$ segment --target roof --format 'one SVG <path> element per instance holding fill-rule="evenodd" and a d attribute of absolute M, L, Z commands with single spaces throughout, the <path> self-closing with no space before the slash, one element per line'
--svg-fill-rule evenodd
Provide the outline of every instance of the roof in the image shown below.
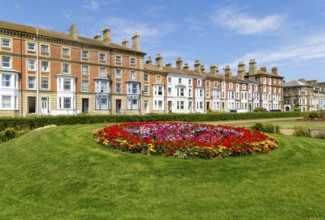
<path fill-rule="evenodd" d="M 161 69 L 157 66 L 153 64 L 144 64 L 144 68 L 145 70 L 157 72 L 166 73 L 166 71 L 165 71 L 162 69 Z"/>
<path fill-rule="evenodd" d="M 292 80 L 294 81 L 290 81 L 284 84 L 285 87 L 290 87 L 305 86 L 312 86 L 307 83 L 303 82 L 302 82 L 298 80 Z"/>
<path fill-rule="evenodd" d="M 17 24 L 4 21 L 0 21 L 0 28 L 10 30 L 22 32 L 29 34 L 36 35 L 37 33 L 37 28 L 38 30 L 38 34 L 39 36 L 43 36 L 66 40 L 69 41 L 97 46 L 107 47 L 115 49 L 119 49 L 123 50 L 132 51 L 145 54 L 144 52 L 132 49 L 133 48 L 128 48 L 124 46 L 113 43 L 109 43 L 107 44 L 100 40 L 98 40 L 91 38 L 80 36 L 76 39 L 71 36 L 67 33 L 58 32 L 41 28 L 39 28 Z"/>

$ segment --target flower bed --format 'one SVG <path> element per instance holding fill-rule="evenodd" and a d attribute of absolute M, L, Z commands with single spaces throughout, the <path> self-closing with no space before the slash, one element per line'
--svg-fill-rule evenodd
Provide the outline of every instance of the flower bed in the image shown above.
<path fill-rule="evenodd" d="M 227 156 L 244 155 L 254 153 L 265 153 L 273 149 L 278 147 L 278 140 L 271 136 L 265 134 L 256 130 L 220 125 L 215 126 L 213 125 L 189 123 L 163 122 L 135 122 L 133 123 L 128 123 L 112 125 L 96 131 L 93 134 L 95 141 L 106 146 L 124 151 L 151 155 L 174 156 L 185 158 L 193 157 L 194 158 L 217 159 Z"/>

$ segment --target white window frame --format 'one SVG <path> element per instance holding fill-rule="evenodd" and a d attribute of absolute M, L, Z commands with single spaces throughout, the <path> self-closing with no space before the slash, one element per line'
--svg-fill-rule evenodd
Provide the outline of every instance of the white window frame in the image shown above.
<path fill-rule="evenodd" d="M 62 50 L 62 56 L 65 57 L 70 57 L 71 52 L 70 49 L 70 48 L 63 47 Z"/>
<path fill-rule="evenodd" d="M 115 91 L 117 94 L 121 94 L 122 92 L 122 84 L 120 83 L 116 83 L 115 86 Z"/>
<path fill-rule="evenodd" d="M 34 76 L 28 76 L 27 79 L 27 88 L 30 90 L 35 90 L 36 88 L 36 77 Z M 31 81 L 32 80 L 34 81 Z"/>
<path fill-rule="evenodd" d="M 104 67 L 99 67 L 99 76 L 102 77 L 106 77 L 106 68 Z"/>
<path fill-rule="evenodd" d="M 11 80 L 12 75 L 10 74 L 3 74 L 1 75 L 2 77 L 1 81 L 2 80 L 1 84 L 3 88 L 10 88 L 12 83 Z M 4 79 L 6 78 L 9 77 L 8 81 L 7 78 L 5 81 Z"/>
<path fill-rule="evenodd" d="M 4 109 L 12 109 L 12 96 L 10 95 L 2 95 L 1 98 L 1 108 Z M 9 99 L 9 106 L 6 105 L 5 107 L 5 100 L 4 102 L 5 98 L 8 98 L 7 102 Z"/>
<path fill-rule="evenodd" d="M 120 79 L 122 78 L 122 70 L 120 69 L 115 69 L 115 78 Z"/>
<path fill-rule="evenodd" d="M 2 38 L 1 42 L 1 46 L 4 48 L 11 48 L 12 43 L 11 45 L 11 39 L 6 38 Z M 7 41 L 8 43 L 8 45 L 4 45 L 6 44 L 3 42 Z"/>
<path fill-rule="evenodd" d="M 130 79 L 132 80 L 136 80 L 136 72 L 134 71 L 130 71 Z"/>
<path fill-rule="evenodd" d="M 30 71 L 36 71 L 36 60 L 30 59 L 28 59 L 27 62 L 27 69 Z"/>
<path fill-rule="evenodd" d="M 100 62 L 106 62 L 106 54 L 104 53 L 99 53 L 99 58 Z"/>
<path fill-rule="evenodd" d="M 41 80 L 41 89 L 44 90 L 49 90 L 49 78 L 45 77 L 42 77 Z M 45 84 L 46 86 L 46 84 L 42 82 L 46 82 L 43 80 L 46 80 L 47 84 L 47 87 L 44 87 Z"/>
<path fill-rule="evenodd" d="M 120 55 L 116 55 L 115 58 L 115 64 L 122 64 L 122 56 Z"/>
<path fill-rule="evenodd" d="M 130 64 L 131 66 L 135 66 L 137 62 L 136 63 L 136 58 L 134 57 L 130 57 Z"/>
<path fill-rule="evenodd" d="M 87 60 L 88 60 L 90 56 L 89 55 L 89 51 L 83 50 L 81 51 L 82 55 L 82 59 Z"/>
<path fill-rule="evenodd" d="M 70 70 L 71 66 L 70 63 L 62 63 L 62 73 L 66 74 L 70 74 Z M 67 69 L 65 65 L 67 65 L 68 68 Z"/>
<path fill-rule="evenodd" d="M 49 45 L 41 44 L 40 48 L 41 46 L 41 53 L 44 54 L 49 54 Z M 44 51 L 43 48 L 44 47 L 48 48 L 47 49 L 47 50 Z"/>
<path fill-rule="evenodd" d="M 89 81 L 87 80 L 82 80 L 82 92 L 89 92 Z"/>
<path fill-rule="evenodd" d="M 89 74 L 89 66 L 85 65 L 81 65 L 82 71 L 82 75 L 84 76 L 88 76 Z"/>
<path fill-rule="evenodd" d="M 32 42 L 27 42 L 27 51 L 31 52 L 35 52 L 36 50 L 36 43 Z"/>
<path fill-rule="evenodd" d="M 2 68 L 9 69 L 11 68 L 11 57 L 6 56 L 2 56 L 1 61 L 2 59 Z M 5 63 L 4 60 L 5 59 L 9 59 L 9 62 L 6 61 Z M 8 66 L 3 65 L 5 64 L 8 64 Z"/>
<path fill-rule="evenodd" d="M 50 67 L 49 63 L 50 65 L 49 61 L 46 61 L 42 60 L 41 63 L 41 71 L 44 72 L 49 72 L 50 70 L 49 65 Z M 47 68 L 44 68 L 44 67 L 43 63 L 44 64 L 47 63 Z"/>

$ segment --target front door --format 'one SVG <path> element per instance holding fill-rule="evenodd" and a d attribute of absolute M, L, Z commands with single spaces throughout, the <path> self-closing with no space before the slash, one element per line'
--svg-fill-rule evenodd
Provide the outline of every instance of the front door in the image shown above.
<path fill-rule="evenodd" d="M 116 101 L 116 113 L 119 114 L 121 113 L 121 101 L 122 100 L 118 99 Z"/>
<path fill-rule="evenodd" d="M 168 112 L 171 113 L 172 111 L 172 101 L 168 101 Z"/>
<path fill-rule="evenodd" d="M 49 98 L 47 97 L 42 97 L 41 100 L 41 114 L 44 115 L 48 115 L 49 113 Z"/>
<path fill-rule="evenodd" d="M 144 101 L 144 107 L 145 113 L 149 113 L 149 105 L 148 101 Z"/>
<path fill-rule="evenodd" d="M 89 109 L 89 99 L 87 98 L 83 98 L 82 101 L 82 112 L 84 113 L 88 113 Z"/>
<path fill-rule="evenodd" d="M 208 112 L 210 109 L 210 102 L 205 103 L 208 105 L 206 107 Z"/>
<path fill-rule="evenodd" d="M 28 97 L 28 113 L 35 113 L 36 111 L 35 112 L 36 108 L 36 98 L 34 97 Z"/>

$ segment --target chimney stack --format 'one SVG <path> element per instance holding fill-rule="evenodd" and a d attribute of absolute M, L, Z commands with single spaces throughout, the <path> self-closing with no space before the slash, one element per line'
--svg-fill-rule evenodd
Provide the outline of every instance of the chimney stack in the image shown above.
<path fill-rule="evenodd" d="M 182 57 L 178 57 L 176 63 L 176 68 L 181 71 L 182 70 L 183 62 L 181 58 Z"/>
<path fill-rule="evenodd" d="M 225 77 L 228 77 L 228 79 L 231 75 L 231 69 L 229 65 L 227 65 L 224 69 L 225 73 Z"/>
<path fill-rule="evenodd" d="M 148 56 L 146 62 L 146 64 L 152 64 L 152 61 L 151 56 Z"/>
<path fill-rule="evenodd" d="M 237 71 L 238 73 L 237 77 L 240 79 L 244 80 L 244 77 L 246 73 L 245 70 L 245 65 L 243 61 L 242 61 L 240 62 L 239 62 L 238 67 L 238 71 Z"/>
<path fill-rule="evenodd" d="M 74 38 L 74 39 L 78 39 L 77 25 L 76 24 L 72 24 L 70 28 L 70 36 Z"/>
<path fill-rule="evenodd" d="M 122 41 L 122 46 L 123 46 L 128 48 L 129 46 L 129 40 L 127 38 Z"/>
<path fill-rule="evenodd" d="M 260 68 L 261 71 L 266 73 L 267 71 L 267 67 L 264 66 Z"/>
<path fill-rule="evenodd" d="M 200 65 L 200 69 L 201 73 L 204 73 L 205 72 L 205 68 L 204 65 Z"/>
<path fill-rule="evenodd" d="M 166 66 L 167 67 L 172 67 L 172 64 L 171 63 L 167 63 Z"/>
<path fill-rule="evenodd" d="M 189 64 L 187 63 L 185 63 L 183 67 L 184 70 L 188 70 L 189 68 Z"/>
<path fill-rule="evenodd" d="M 96 40 L 100 40 L 101 38 L 100 34 L 99 33 L 93 38 Z"/>
<path fill-rule="evenodd" d="M 277 67 L 272 67 L 272 74 L 274 75 L 278 75 L 278 72 Z"/>
<path fill-rule="evenodd" d="M 132 49 L 140 51 L 140 37 L 139 33 L 135 33 L 132 38 Z"/>
<path fill-rule="evenodd" d="M 217 73 L 218 73 L 218 68 L 216 64 L 214 63 L 210 65 L 210 73 L 214 75 Z"/>
<path fill-rule="evenodd" d="M 162 69 L 163 67 L 162 60 L 163 58 L 159 52 L 158 55 L 157 53 L 155 60 L 156 58 L 156 64 L 158 68 Z"/>
<path fill-rule="evenodd" d="M 106 43 L 110 43 L 111 41 L 110 33 L 110 29 L 108 28 L 107 28 L 103 30 L 103 42 Z"/>
<path fill-rule="evenodd" d="M 253 60 L 250 60 L 249 65 L 249 74 L 251 75 L 256 74 L 256 63 L 255 59 L 251 59 Z"/>
<path fill-rule="evenodd" d="M 200 73 L 200 67 L 201 65 L 199 60 L 196 60 L 194 64 L 194 70 L 199 73 Z"/>

